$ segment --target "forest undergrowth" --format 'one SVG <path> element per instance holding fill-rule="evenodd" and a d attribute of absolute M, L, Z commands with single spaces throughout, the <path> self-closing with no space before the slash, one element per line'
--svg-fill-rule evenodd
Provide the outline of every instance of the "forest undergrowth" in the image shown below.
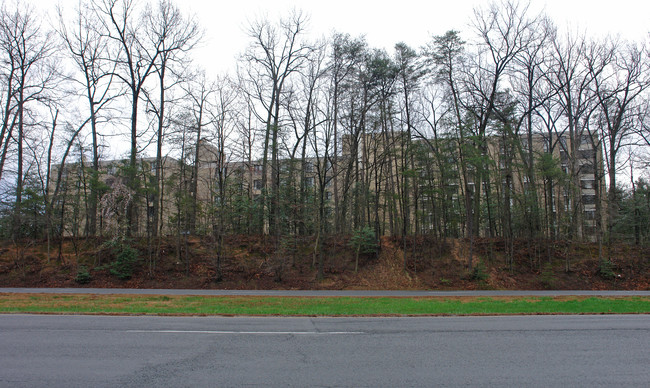
<path fill-rule="evenodd" d="M 268 236 L 233 235 L 224 239 L 225 247 L 218 262 L 209 239 L 191 236 L 181 245 L 172 238 L 163 239 L 155 245 L 142 240 L 117 243 L 111 240 L 93 239 L 68 239 L 48 247 L 45 241 L 15 242 L 6 241 L 0 244 L 0 287 L 186 288 L 191 289 L 287 289 L 430 290 L 519 289 L 650 290 L 650 248 L 625 244 L 614 244 L 605 250 L 609 265 L 606 272 L 599 263 L 597 244 L 541 240 L 514 240 L 511 246 L 502 239 L 478 239 L 474 240 L 472 269 L 468 261 L 469 241 L 464 239 L 436 239 L 425 236 L 411 237 L 404 241 L 398 237 L 383 237 L 375 248 L 358 252 L 348 236 L 334 236 L 324 240 L 320 254 L 323 264 L 320 277 L 314 254 L 314 239 L 298 237 L 278 243 Z"/>

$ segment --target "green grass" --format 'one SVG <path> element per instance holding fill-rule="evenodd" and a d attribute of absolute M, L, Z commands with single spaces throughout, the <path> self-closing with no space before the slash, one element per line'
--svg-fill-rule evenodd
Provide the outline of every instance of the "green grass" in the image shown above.
<path fill-rule="evenodd" d="M 50 313 L 73 314 L 153 314 L 176 315 L 276 315 L 299 316 L 396 315 L 465 315 L 482 314 L 489 315 L 512 314 L 559 314 L 650 313 L 650 297 L 493 297 L 457 297 L 453 298 L 437 297 L 413 298 L 378 297 L 262 297 L 238 296 L 167 296 L 145 295 L 99 295 L 77 294 L 58 295 L 44 294 L 0 294 L 0 313 Z"/>

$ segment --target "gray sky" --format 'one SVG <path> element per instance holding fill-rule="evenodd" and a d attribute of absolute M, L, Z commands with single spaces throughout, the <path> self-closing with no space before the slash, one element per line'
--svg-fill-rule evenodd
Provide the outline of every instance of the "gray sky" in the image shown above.
<path fill-rule="evenodd" d="M 275 21 L 293 9 L 301 10 L 311 17 L 307 29 L 312 39 L 330 35 L 334 31 L 346 33 L 356 36 L 364 34 L 372 47 L 384 48 L 391 52 L 395 43 L 402 41 L 415 48 L 422 46 L 434 35 L 440 35 L 452 28 L 467 33 L 474 7 L 488 3 L 480 0 L 401 0 L 397 1 L 373 0 L 327 0 L 323 1 L 303 0 L 175 0 L 176 4 L 188 15 L 194 15 L 205 30 L 205 38 L 201 46 L 194 53 L 196 61 L 212 77 L 234 69 L 236 58 L 247 46 L 248 40 L 243 30 L 248 21 L 263 16 Z M 644 0 L 531 0 L 531 9 L 534 14 L 544 10 L 562 30 L 583 31 L 592 36 L 619 35 L 623 38 L 640 41 L 646 39 L 650 30 L 650 5 Z M 53 9 L 57 1 L 43 0 L 33 0 L 36 5 L 47 4 L 51 15 L 55 15 Z M 71 11 L 80 0 L 58 0 L 67 11 Z"/>
<path fill-rule="evenodd" d="M 309 32 L 312 37 L 328 36 L 332 31 L 348 33 L 354 36 L 365 34 L 370 45 L 392 51 L 394 44 L 402 41 L 415 48 L 422 46 L 434 35 L 439 35 L 453 28 L 467 33 L 474 7 L 487 2 L 478 0 L 414 0 L 384 1 L 330 0 L 324 1 L 250 0 L 217 1 L 197 0 L 178 1 L 179 6 L 198 17 L 202 26 L 206 29 L 206 38 L 202 48 L 197 53 L 197 60 L 210 74 L 214 71 L 220 73 L 233 68 L 236 56 L 244 50 L 248 42 L 243 30 L 248 20 L 267 15 L 273 21 L 286 14 L 293 8 L 300 9 L 310 15 Z M 544 9 L 561 30 L 583 31 L 592 36 L 619 35 L 623 38 L 638 41 L 646 39 L 650 30 L 650 5 L 644 0 L 532 0 L 531 8 L 535 14 Z"/>

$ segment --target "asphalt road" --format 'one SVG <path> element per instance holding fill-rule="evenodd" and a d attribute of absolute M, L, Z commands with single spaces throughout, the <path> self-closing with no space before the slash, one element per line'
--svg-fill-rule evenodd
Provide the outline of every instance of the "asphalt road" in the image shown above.
<path fill-rule="evenodd" d="M 650 316 L 645 315 L 386 318 L 231 318 L 205 317 L 0 315 L 0 387 L 226 387 L 257 386 L 381 387 L 436 386 L 556 386 L 587 387 L 606 386 L 647 387 L 650 382 Z"/>
<path fill-rule="evenodd" d="M 370 290 L 241 290 L 206 290 L 184 289 L 130 289 L 108 288 L 0 288 L 0 293 L 53 293 L 118 294 L 165 295 L 197 295 L 216 296 L 239 295 L 272 296 L 380 296 L 407 297 L 442 296 L 650 296 L 650 291 L 610 291 L 606 290 L 598 291 L 571 290 L 545 291 L 534 290 L 510 291 L 400 291 Z"/>

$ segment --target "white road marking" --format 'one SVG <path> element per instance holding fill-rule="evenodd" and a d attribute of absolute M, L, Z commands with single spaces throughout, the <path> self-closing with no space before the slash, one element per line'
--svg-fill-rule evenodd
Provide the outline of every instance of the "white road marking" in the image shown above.
<path fill-rule="evenodd" d="M 364 332 L 356 331 L 325 332 L 303 331 L 305 332 L 293 331 L 223 331 L 201 330 L 127 330 L 127 332 L 134 333 L 158 333 L 181 334 L 229 334 L 234 335 L 234 334 L 257 335 L 347 335 L 364 334 Z"/>

